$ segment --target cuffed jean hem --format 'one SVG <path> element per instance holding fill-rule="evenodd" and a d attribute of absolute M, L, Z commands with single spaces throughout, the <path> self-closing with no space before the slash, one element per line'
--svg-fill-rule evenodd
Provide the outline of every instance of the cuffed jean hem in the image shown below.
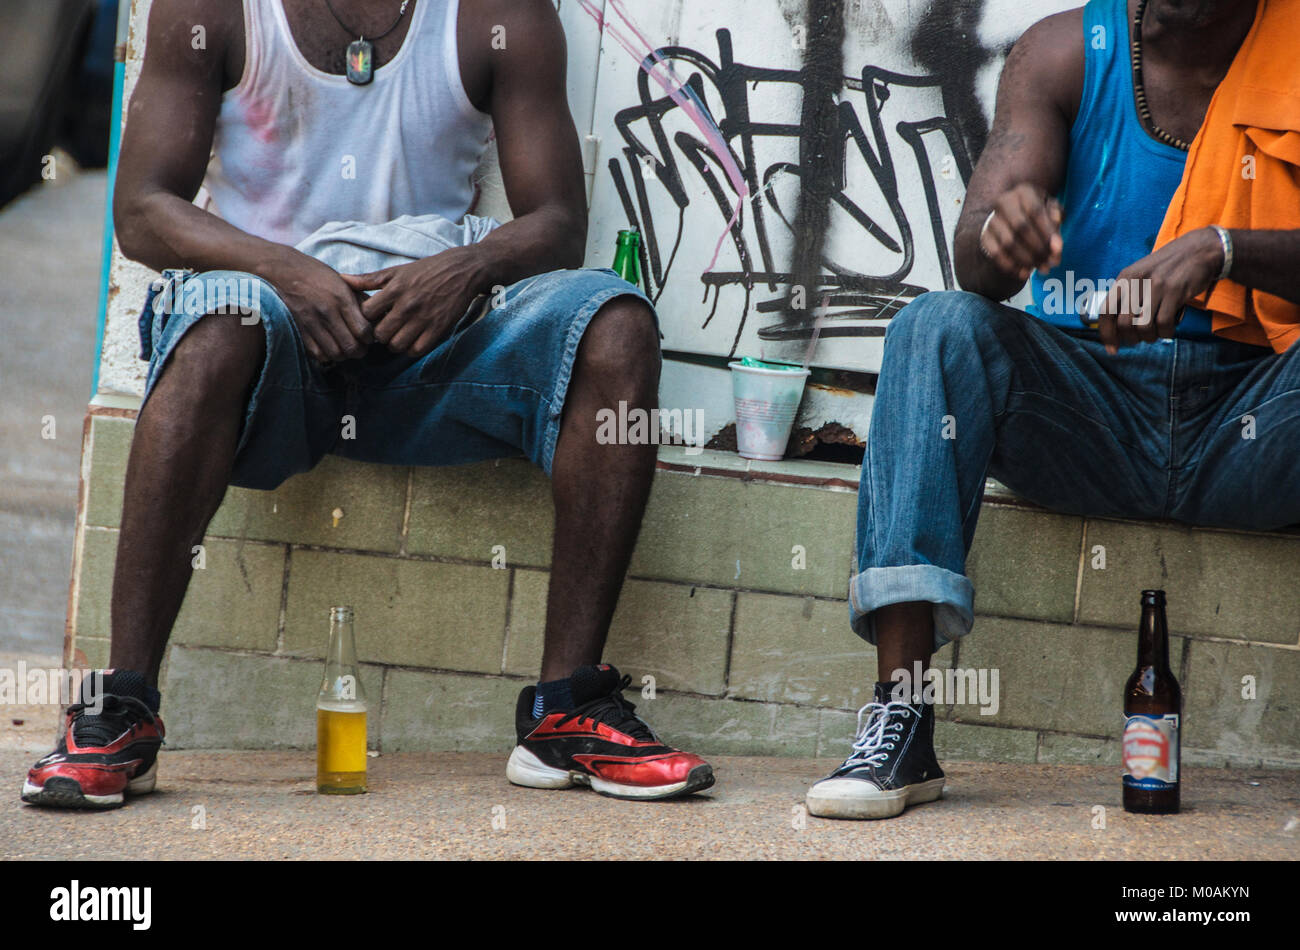
<path fill-rule="evenodd" d="M 880 608 L 896 603 L 928 602 L 933 605 L 935 650 L 969 633 L 973 625 L 974 588 L 968 578 L 937 566 L 922 564 L 916 565 L 868 568 L 855 575 L 850 581 L 850 619 L 854 632 L 874 646 L 878 641 L 873 612 Z"/>

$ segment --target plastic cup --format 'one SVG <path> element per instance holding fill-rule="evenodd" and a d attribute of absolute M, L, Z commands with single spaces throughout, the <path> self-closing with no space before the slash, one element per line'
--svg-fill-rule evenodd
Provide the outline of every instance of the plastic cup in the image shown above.
<path fill-rule="evenodd" d="M 732 377 L 737 422 L 736 431 L 738 452 L 742 457 L 761 460 L 781 460 L 784 456 L 790 433 L 810 370 L 792 366 L 788 369 L 775 369 L 745 366 L 737 360 L 729 364 Z"/>

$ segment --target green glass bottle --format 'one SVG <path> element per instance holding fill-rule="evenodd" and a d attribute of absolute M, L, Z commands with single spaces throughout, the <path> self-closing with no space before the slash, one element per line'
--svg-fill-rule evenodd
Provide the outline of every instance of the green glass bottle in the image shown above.
<path fill-rule="evenodd" d="M 641 287 L 640 253 L 640 236 L 638 230 L 619 230 L 617 239 L 616 252 L 612 268 L 620 277 L 639 288 Z"/>

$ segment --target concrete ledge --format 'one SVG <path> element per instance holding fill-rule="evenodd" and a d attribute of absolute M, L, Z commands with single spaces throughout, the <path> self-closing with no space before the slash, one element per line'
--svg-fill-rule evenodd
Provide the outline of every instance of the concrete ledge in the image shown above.
<path fill-rule="evenodd" d="M 309 712 L 318 685 L 328 605 L 345 601 L 358 608 L 358 643 L 372 705 L 371 737 L 383 751 L 505 750 L 512 740 L 514 698 L 538 671 L 549 573 L 552 509 L 547 481 L 525 462 L 505 461 L 455 469 L 407 470 L 332 459 L 274 492 L 230 491 L 212 526 L 172 641 L 165 677 L 170 746 L 308 747 L 314 740 Z M 1000 689 L 998 708 L 985 716 L 975 704 L 941 706 L 937 737 L 942 755 L 1026 763 L 1115 763 L 1121 690 L 1134 660 L 1138 591 L 1153 584 L 1167 588 L 1176 669 L 1186 697 L 1185 763 L 1300 768 L 1300 587 L 1289 581 L 1300 561 L 1300 534 L 1257 534 L 1066 516 L 1038 510 L 990 482 L 969 566 L 978 590 L 974 635 L 938 654 L 937 665 L 997 670 Z M 874 678 L 875 653 L 849 632 L 845 591 L 853 563 L 857 467 L 811 462 L 754 463 L 731 454 L 665 448 L 627 586 L 612 627 L 608 656 L 646 692 L 638 704 L 665 738 L 710 754 L 844 755 Z M 93 407 L 84 435 L 83 488 L 66 656 L 88 665 L 108 662 L 108 605 L 132 418 L 128 406 Z"/>

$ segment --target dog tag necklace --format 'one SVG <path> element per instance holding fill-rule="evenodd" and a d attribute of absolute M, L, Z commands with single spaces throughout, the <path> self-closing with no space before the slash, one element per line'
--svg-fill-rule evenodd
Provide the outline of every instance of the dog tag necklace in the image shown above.
<path fill-rule="evenodd" d="M 327 8 L 336 21 L 344 31 L 350 34 L 357 33 L 358 39 L 349 44 L 346 51 L 346 76 L 348 81 L 356 85 L 366 85 L 372 81 L 374 72 L 374 50 L 372 41 L 347 27 L 336 13 L 330 0 L 325 0 Z M 397 18 L 389 28 L 371 39 L 377 41 L 389 35 L 401 22 L 411 0 L 402 0 Z"/>

